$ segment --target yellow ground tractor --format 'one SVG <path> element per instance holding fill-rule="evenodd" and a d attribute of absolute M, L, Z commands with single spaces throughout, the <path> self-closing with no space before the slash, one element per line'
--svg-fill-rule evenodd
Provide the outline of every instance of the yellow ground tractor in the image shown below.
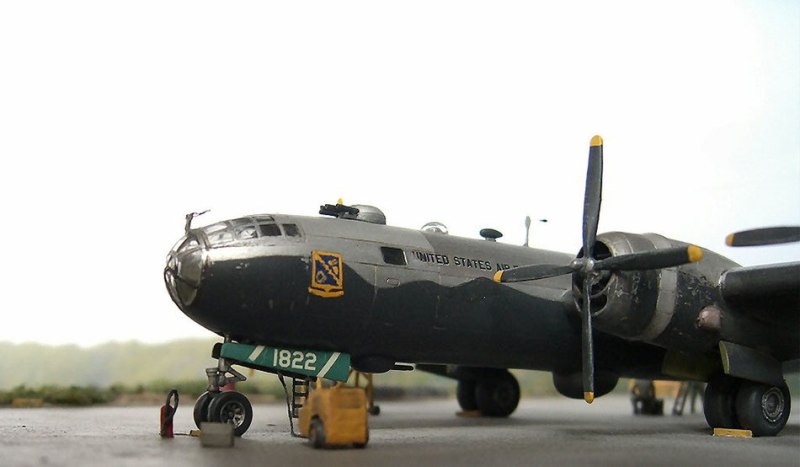
<path fill-rule="evenodd" d="M 341 382 L 330 388 L 323 388 L 318 378 L 315 390 L 311 392 L 306 402 L 299 412 L 299 428 L 301 435 L 307 437 L 313 448 L 353 446 L 359 448 L 365 447 L 368 441 L 367 405 L 365 392 L 363 388 L 346 386 Z"/>

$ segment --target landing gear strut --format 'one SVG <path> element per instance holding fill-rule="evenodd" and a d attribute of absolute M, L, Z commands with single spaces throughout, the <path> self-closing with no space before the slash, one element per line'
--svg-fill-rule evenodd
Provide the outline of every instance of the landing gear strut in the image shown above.
<path fill-rule="evenodd" d="M 713 428 L 723 428 L 746 429 L 751 430 L 754 436 L 775 436 L 781 431 L 787 422 L 790 413 L 791 405 L 789 390 L 785 383 L 779 386 L 725 377 L 713 380 L 707 386 L 704 398 L 704 412 L 708 425 Z"/>
<path fill-rule="evenodd" d="M 483 416 L 496 417 L 508 417 L 517 407 L 520 397 L 520 389 L 516 378 L 506 370 L 494 370 L 480 372 L 475 379 L 460 379 L 457 388 L 457 399 L 462 409 L 466 411 L 478 410 Z"/>
<path fill-rule="evenodd" d="M 194 407 L 193 416 L 196 426 L 200 428 L 202 422 L 232 423 L 234 428 L 233 432 L 235 436 L 241 436 L 248 430 L 253 418 L 252 406 L 247 398 L 241 393 L 234 391 L 223 391 L 222 387 L 238 382 L 246 381 L 246 377 L 232 368 L 224 358 L 219 358 L 219 366 L 206 369 L 207 376 L 209 381 L 208 390 L 201 395 L 197 400 Z"/>

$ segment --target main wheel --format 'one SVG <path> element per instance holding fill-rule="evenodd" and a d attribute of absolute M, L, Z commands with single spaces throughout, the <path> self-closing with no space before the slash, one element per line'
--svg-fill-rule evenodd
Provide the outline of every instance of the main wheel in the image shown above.
<path fill-rule="evenodd" d="M 478 405 L 476 395 L 476 380 L 458 380 L 456 394 L 458 403 L 462 410 L 467 411 L 473 411 L 478 409 Z"/>
<path fill-rule="evenodd" d="M 775 436 L 783 429 L 787 422 L 790 413 L 791 401 L 788 388 L 785 383 L 780 386 L 776 386 L 746 381 L 740 387 L 735 401 L 736 413 L 742 428 L 751 430 L 754 436 Z"/>
<path fill-rule="evenodd" d="M 703 403 L 703 409 L 705 417 L 710 428 L 729 428 L 736 429 L 741 428 L 737 419 L 735 405 L 738 384 L 731 382 L 724 384 L 720 381 L 712 381 L 707 385 L 704 396 Z"/>
<path fill-rule="evenodd" d="M 326 440 L 326 436 L 323 422 L 318 418 L 314 418 L 311 422 L 309 430 L 309 441 L 312 447 L 318 449 L 325 447 Z"/>
<path fill-rule="evenodd" d="M 234 426 L 234 436 L 241 436 L 246 432 L 252 422 L 253 414 L 252 406 L 249 401 L 243 394 L 231 391 L 232 392 L 221 392 L 214 396 L 209 405 L 208 410 L 208 417 L 210 422 L 232 423 Z"/>
<path fill-rule="evenodd" d="M 498 374 L 484 377 L 477 382 L 476 393 L 476 397 L 478 408 L 484 416 L 499 417 L 508 417 L 517 407 L 520 397 L 520 390 L 519 385 L 515 377 L 510 373 L 506 371 Z"/>
<path fill-rule="evenodd" d="M 196 401 L 193 412 L 194 421 L 197 427 L 201 429 L 201 423 L 204 422 L 210 421 L 208 418 L 208 411 L 209 405 L 215 394 L 207 391 L 202 394 L 199 397 Z"/>

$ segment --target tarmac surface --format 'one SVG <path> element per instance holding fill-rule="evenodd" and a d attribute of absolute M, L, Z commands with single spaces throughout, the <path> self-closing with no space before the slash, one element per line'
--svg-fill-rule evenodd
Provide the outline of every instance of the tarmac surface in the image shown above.
<path fill-rule="evenodd" d="M 166 440 L 159 437 L 159 408 L 155 406 L 72 408 L 0 409 L 0 466 L 118 466 L 325 465 L 391 465 L 414 466 L 605 465 L 800 466 L 800 415 L 793 414 L 788 425 L 779 436 L 770 438 L 721 438 L 712 436 L 701 412 L 679 416 L 633 416 L 629 399 L 622 397 L 603 397 L 588 406 L 583 402 L 560 398 L 523 400 L 515 413 L 508 419 L 459 417 L 456 400 L 433 400 L 402 402 L 379 402 L 382 414 L 370 417 L 370 441 L 365 449 L 313 450 L 304 440 L 290 436 L 287 411 L 285 405 L 256 405 L 254 419 L 249 431 L 230 448 L 203 448 L 198 438 L 184 435 L 195 428 L 192 419 L 192 401 L 184 401 L 178 409 L 174 423 L 176 438 Z M 672 403 L 668 399 L 664 407 L 668 413 Z"/>

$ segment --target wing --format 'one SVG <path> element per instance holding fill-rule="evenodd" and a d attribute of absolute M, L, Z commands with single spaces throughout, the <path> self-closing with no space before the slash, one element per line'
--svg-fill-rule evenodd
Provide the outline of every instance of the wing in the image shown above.
<path fill-rule="evenodd" d="M 752 267 L 745 267 L 730 269 L 721 276 L 720 283 L 722 296 L 729 307 L 758 319 L 785 326 L 797 326 L 800 321 L 800 262 L 778 264 Z"/>

